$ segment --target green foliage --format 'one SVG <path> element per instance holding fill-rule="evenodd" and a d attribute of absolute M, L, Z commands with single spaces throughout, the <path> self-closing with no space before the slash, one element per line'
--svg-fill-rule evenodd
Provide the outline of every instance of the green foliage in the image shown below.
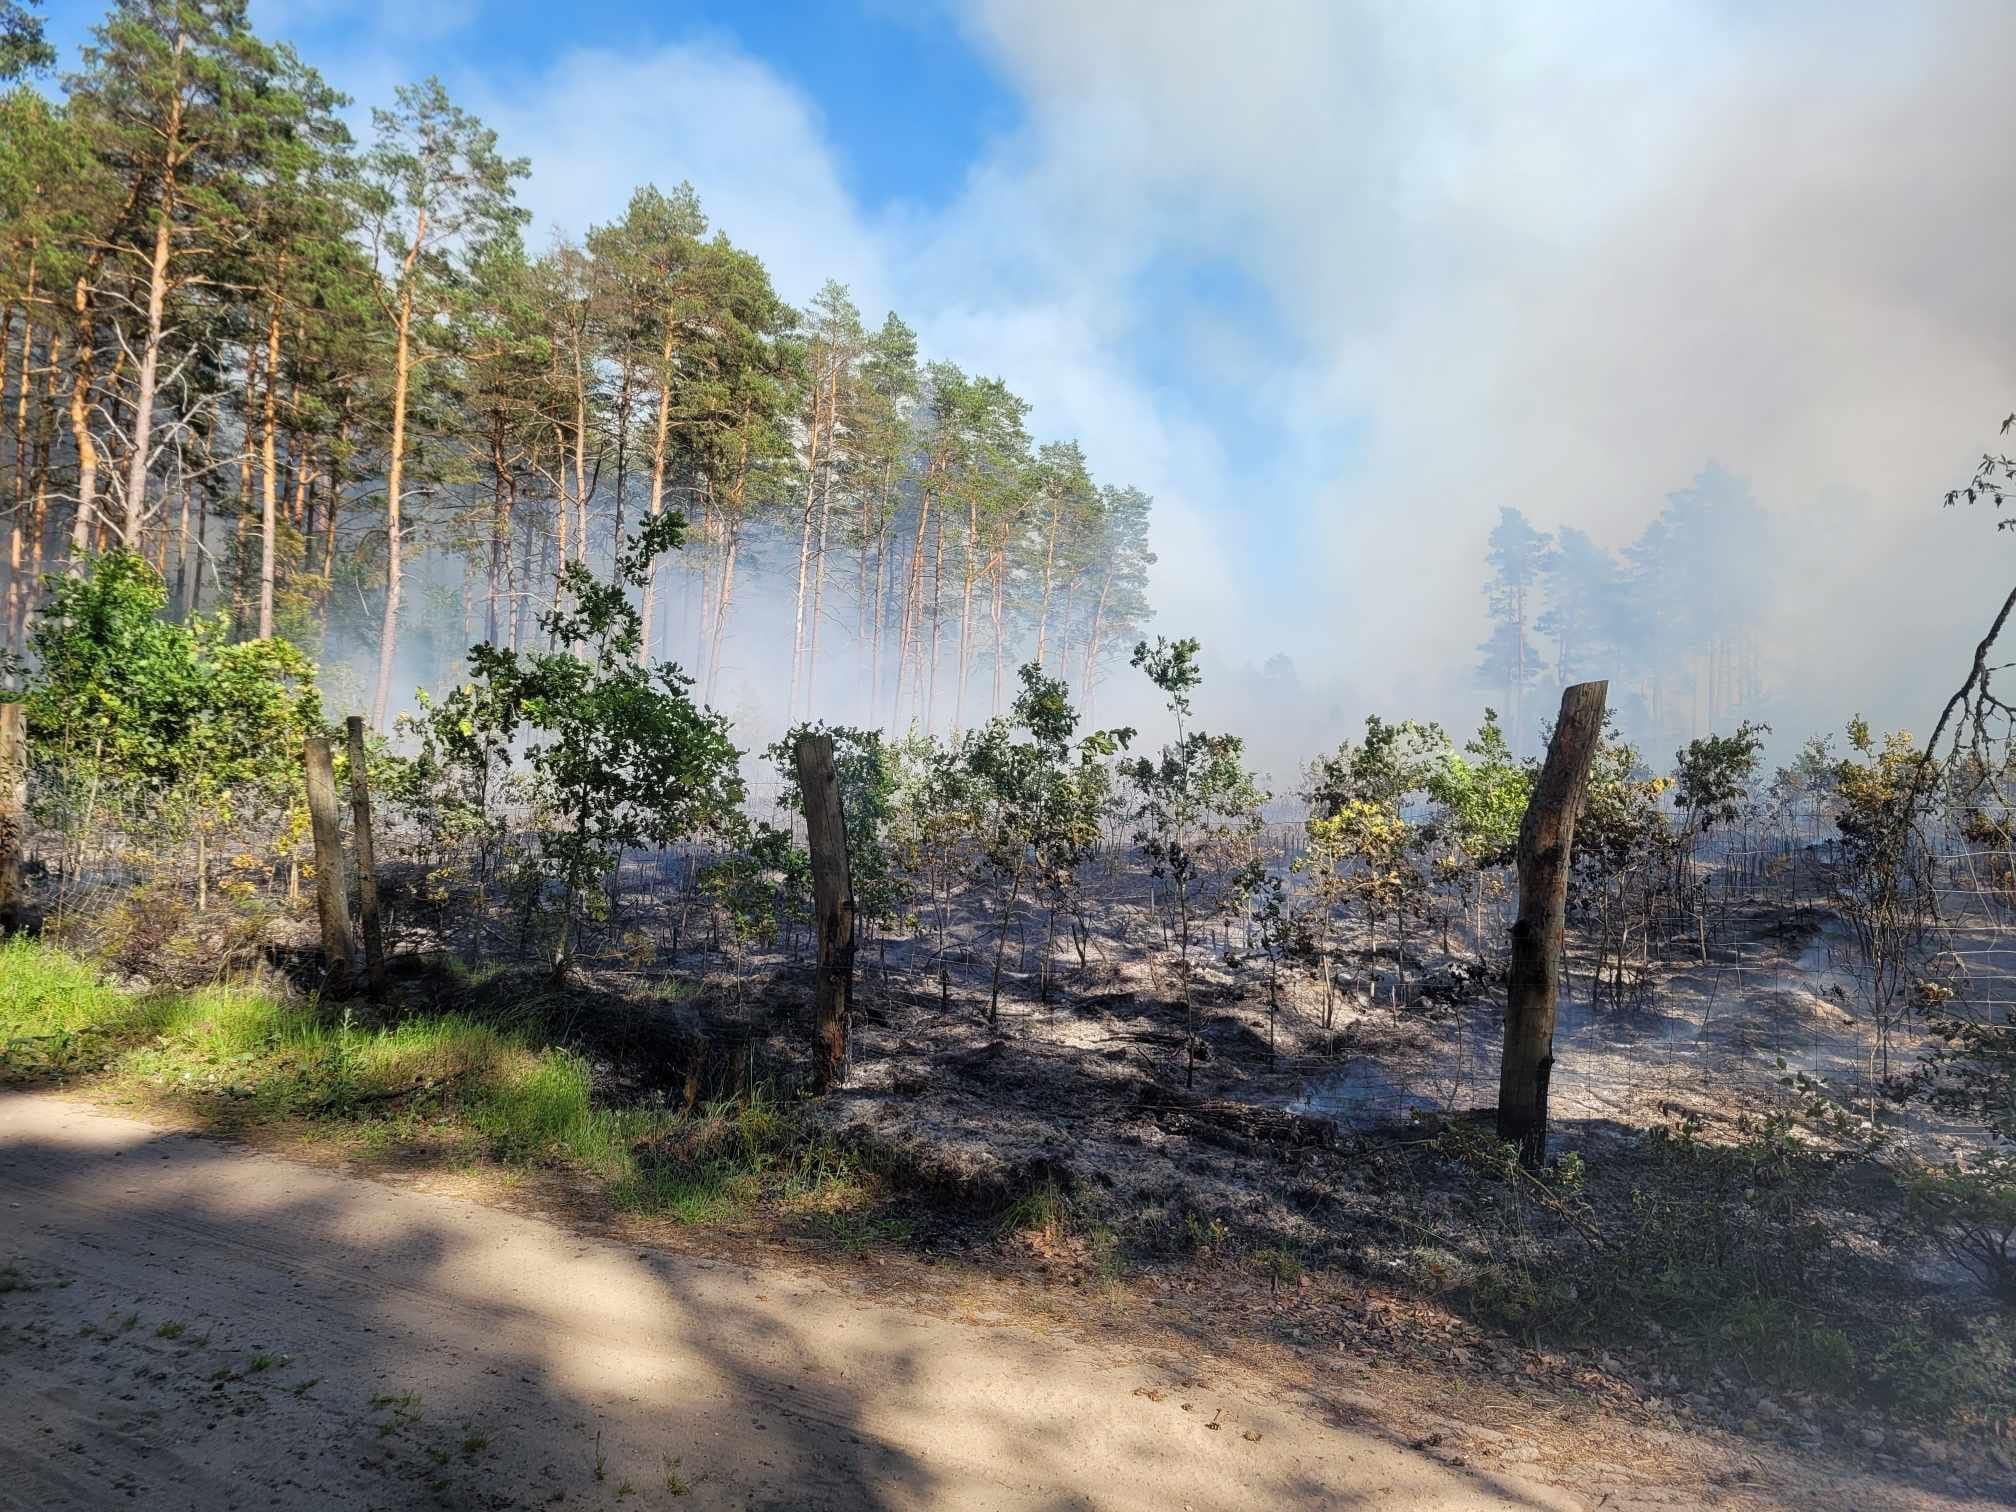
<path fill-rule="evenodd" d="M 1213 908 L 1241 903 L 1262 875 L 1253 865 L 1265 794 L 1244 764 L 1244 744 L 1237 736 L 1209 734 L 1190 728 L 1191 696 L 1202 683 L 1196 639 L 1137 643 L 1131 660 L 1165 695 L 1177 737 L 1154 755 L 1120 763 L 1119 774 L 1131 786 L 1136 839 L 1154 877 L 1169 882 L 1179 950 L 1177 970 L 1189 1020 L 1187 1077 L 1194 1082 L 1196 1007 L 1189 980 L 1192 919 Z"/>
<path fill-rule="evenodd" d="M 730 941 L 743 949 L 775 943 L 784 916 L 810 917 L 810 860 L 804 849 L 793 844 L 789 832 L 767 824 L 757 824 L 735 845 L 699 871 L 695 880 L 698 892 L 725 928 Z"/>
<path fill-rule="evenodd" d="M 1328 974 L 1337 917 L 1358 906 L 1375 931 L 1383 919 L 1400 923 L 1422 910 L 1428 883 L 1419 863 L 1437 830 L 1410 823 L 1403 810 L 1417 795 L 1442 793 L 1484 815 L 1485 794 L 1477 774 L 1453 752 L 1440 726 L 1409 721 L 1390 722 L 1368 715 L 1363 742 L 1342 741 L 1335 753 L 1318 759 L 1308 768 L 1304 792 L 1312 807 L 1305 828 L 1308 844 L 1294 864 L 1307 883 L 1303 923 L 1325 971 L 1325 1026 L 1331 1022 L 1332 1002 Z M 1494 719 L 1488 716 L 1482 739 L 1495 741 L 1494 755 L 1504 756 Z M 1502 777 L 1492 770 L 1481 780 L 1499 786 Z"/>
<path fill-rule="evenodd" d="M 1537 773 L 1534 762 L 1515 760 L 1494 710 L 1488 709 L 1476 735 L 1460 752 L 1445 749 L 1441 763 L 1428 771 L 1422 786 L 1442 812 L 1437 825 L 1439 832 L 1458 847 L 1473 868 L 1504 866 L 1514 859 L 1519 831 Z"/>
<path fill-rule="evenodd" d="M 896 754 L 879 730 L 815 723 L 795 725 L 762 753 L 771 761 L 781 783 L 779 808 L 802 814 L 804 801 L 798 778 L 795 753 L 798 738 L 806 733 L 827 734 L 833 741 L 835 766 L 847 839 L 850 876 L 858 913 L 865 918 L 894 919 L 906 908 L 911 888 L 897 867 L 891 836 L 900 784 Z"/>
<path fill-rule="evenodd" d="M 1134 732 L 1125 729 L 1090 733 L 1074 741 L 1079 717 L 1068 701 L 1065 684 L 1030 664 L 1020 668 L 1021 691 L 1008 718 L 996 718 L 961 742 L 954 756 L 961 770 L 957 788 L 972 805 L 981 852 L 1005 897 L 994 966 L 991 1013 L 998 1010 L 999 984 L 1008 926 L 1024 887 L 1032 885 L 1049 897 L 1053 907 L 1065 905 L 1076 885 L 1079 866 L 1099 838 L 1099 819 L 1112 790 L 1108 760 L 1124 748 Z"/>
<path fill-rule="evenodd" d="M 0 81 L 49 68 L 55 62 L 55 52 L 45 38 L 42 18 L 34 12 L 40 8 L 40 0 L 0 0 Z"/>
<path fill-rule="evenodd" d="M 2011 1414 L 2016 1414 L 2016 1314 L 1950 1311 L 1922 1316 L 1910 1313 L 1883 1332 L 1866 1361 L 1868 1392 L 1894 1411 L 1922 1421 L 1946 1434 L 2006 1433 Z"/>
<path fill-rule="evenodd" d="M 1837 804 L 1837 823 L 1845 849 L 1858 869 L 1893 870 L 1900 857 L 1915 800 L 1921 753 L 1910 732 L 1899 730 L 1879 737 L 1860 715 L 1848 723 L 1849 752 L 1833 768 L 1833 788 Z"/>
<path fill-rule="evenodd" d="M 641 621 L 625 590 L 642 584 L 653 558 L 680 539 L 680 517 L 664 513 L 646 524 L 619 564 L 618 582 L 602 583 L 578 560 L 562 571 L 560 603 L 541 617 L 540 626 L 556 650 L 521 652 L 484 644 L 469 650 L 471 679 L 428 710 L 426 756 L 448 791 L 437 801 L 442 812 L 466 816 L 485 799 L 505 762 L 522 765 L 523 789 L 541 814 L 535 860 L 538 877 L 560 889 L 553 957 L 556 972 L 564 969 L 580 919 L 598 903 L 600 884 L 626 848 L 664 844 L 733 825 L 744 793 L 726 720 L 693 704 L 689 680 L 670 665 L 640 663 Z"/>
<path fill-rule="evenodd" d="M 279 639 L 232 642 L 223 615 L 177 625 L 161 618 L 167 591 L 154 569 L 134 552 L 115 550 L 95 559 L 85 575 L 56 580 L 34 636 L 35 668 L 25 698 L 36 794 L 46 820 L 73 835 L 110 811 L 122 812 L 130 824 L 158 827 L 162 840 L 192 831 L 215 832 L 243 820 L 272 817 L 300 809 L 299 757 L 304 737 L 324 730 L 312 666 L 296 647 Z"/>
<path fill-rule="evenodd" d="M 1138 643 L 1131 659 L 1166 696 L 1178 736 L 1155 755 L 1121 763 L 1120 775 L 1132 785 L 1136 836 L 1153 876 L 1171 882 L 1178 915 L 1180 943 L 1186 963 L 1192 918 L 1200 887 L 1216 881 L 1221 887 L 1245 872 L 1240 864 L 1260 826 L 1258 810 L 1265 797 L 1252 773 L 1243 765 L 1244 743 L 1239 737 L 1190 730 L 1191 695 L 1202 682 L 1195 638 L 1170 642 L 1159 636 L 1153 645 Z"/>
<path fill-rule="evenodd" d="M 1710 735 L 1696 738 L 1676 753 L 1675 802 L 1687 817 L 1686 830 L 1689 835 L 1705 835 L 1717 825 L 1735 822 L 1749 796 L 1759 767 L 1764 737 L 1771 727 L 1744 720 L 1735 733 L 1727 736 Z"/>
<path fill-rule="evenodd" d="M 1662 867 L 1673 846 L 1673 826 L 1661 802 L 1673 780 L 1648 773 L 1637 750 L 1618 736 L 1613 721 L 1608 721 L 1594 755 L 1583 809 L 1576 826 L 1571 899 L 1583 907 L 1612 898 L 1633 885 L 1647 886 L 1646 875 Z"/>
<path fill-rule="evenodd" d="M 138 1009 L 135 1001 L 105 983 L 99 970 L 78 957 L 45 946 L 25 935 L 16 935 L 0 942 L 0 1039 L 24 1040 L 97 1031 Z"/>
<path fill-rule="evenodd" d="M 1833 794 L 1837 763 L 1829 737 L 1815 736 L 1808 739 L 1793 760 L 1775 773 L 1768 790 L 1773 805 L 1788 814 L 1806 813 L 1816 819 Z"/>
<path fill-rule="evenodd" d="M 1450 763 L 1460 761 L 1450 749 L 1448 738 L 1439 725 L 1408 720 L 1388 722 L 1377 715 L 1368 715 L 1363 742 L 1344 741 L 1334 754 L 1318 758 L 1309 769 L 1305 793 L 1317 815 L 1330 818 L 1355 802 L 1399 812 L 1415 796 L 1450 778 Z M 1496 739 L 1496 754 L 1509 762 L 1494 717 L 1487 713 L 1486 727 L 1479 739 Z"/>

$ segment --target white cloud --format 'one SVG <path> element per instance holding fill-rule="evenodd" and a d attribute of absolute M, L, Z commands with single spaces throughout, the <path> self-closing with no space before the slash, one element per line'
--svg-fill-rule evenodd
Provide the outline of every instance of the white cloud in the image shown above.
<path fill-rule="evenodd" d="M 507 150 L 530 156 L 533 171 L 522 197 L 535 214 L 528 239 L 536 246 L 556 229 L 578 237 L 590 224 L 616 219 L 634 187 L 653 181 L 667 190 L 682 179 L 693 182 L 714 227 L 763 257 L 786 296 L 803 300 L 827 277 L 838 277 L 875 299 L 884 273 L 882 251 L 841 184 L 817 111 L 803 95 L 761 64 L 721 43 L 696 41 L 628 55 L 598 49 L 569 51 L 541 76 L 507 83 L 475 75 L 462 85 L 473 109 L 497 129 Z"/>

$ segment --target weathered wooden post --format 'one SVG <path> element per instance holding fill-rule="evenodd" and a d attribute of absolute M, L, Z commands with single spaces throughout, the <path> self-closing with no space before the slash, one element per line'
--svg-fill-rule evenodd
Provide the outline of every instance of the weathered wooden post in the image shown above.
<path fill-rule="evenodd" d="M 339 987 L 347 981 L 351 962 L 351 941 L 340 827 L 330 743 L 325 737 L 308 737 L 304 745 L 304 764 L 315 860 L 317 898 L 323 950 L 331 986 Z"/>
<path fill-rule="evenodd" d="M 842 806 L 831 734 L 809 732 L 799 735 L 795 749 L 796 768 L 804 801 L 813 888 L 818 949 L 815 1030 L 815 1083 L 818 1091 L 826 1091 L 843 1079 L 847 1055 L 855 936 L 855 911 Z"/>
<path fill-rule="evenodd" d="M 22 864 L 27 832 L 26 809 L 27 749 L 24 706 L 18 702 L 0 703 L 0 930 L 12 930 L 18 923 L 22 905 Z"/>
<path fill-rule="evenodd" d="M 1557 1002 L 1560 988 L 1566 896 L 1571 870 L 1573 836 L 1604 718 L 1608 682 L 1596 681 L 1566 687 L 1546 758 L 1522 822 L 1517 851 L 1519 910 L 1514 924 L 1497 1120 L 1498 1138 L 1518 1145 L 1522 1164 L 1535 1170 L 1544 1162 Z"/>
<path fill-rule="evenodd" d="M 353 838 L 358 897 L 369 990 L 376 996 L 385 988 L 385 963 L 375 869 L 375 850 L 363 716 L 353 715 L 347 718 L 347 743 L 353 817 Z"/>

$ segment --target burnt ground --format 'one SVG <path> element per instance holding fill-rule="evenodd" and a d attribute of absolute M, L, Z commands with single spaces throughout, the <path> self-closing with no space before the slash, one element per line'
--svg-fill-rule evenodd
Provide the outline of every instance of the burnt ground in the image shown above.
<path fill-rule="evenodd" d="M 1825 1079 L 1852 1110 L 1867 1105 L 1877 1064 L 1843 928 L 1811 900 L 1731 899 L 1701 953 L 1689 939 L 1647 956 L 1627 1001 L 1590 1000 L 1588 950 L 1574 946 L 1557 1042 L 1554 1152 L 1579 1157 L 1586 1175 L 1573 1189 L 1523 1190 L 1482 1156 L 1482 1110 L 1493 1102 L 1502 987 L 1498 961 L 1466 939 L 1346 940 L 1329 994 L 1309 970 L 1267 971 L 1238 922 L 1206 921 L 1195 934 L 1187 980 L 1138 878 L 1111 871 L 1091 889 L 1083 954 L 1061 924 L 1045 969 L 1046 916 L 1030 910 L 1012 924 L 998 1009 L 989 1011 L 997 927 L 977 886 L 957 889 L 905 931 L 868 931 L 859 959 L 851 1065 L 844 1088 L 798 1107 L 812 1130 L 851 1149 L 883 1178 L 840 1236 L 841 1263 L 903 1260 L 1091 1327 L 1117 1302 L 1211 1350 L 1251 1349 L 1293 1372 L 1347 1357 L 1431 1373 L 1435 1399 L 1542 1398 L 1565 1418 L 1594 1405 L 1653 1434 L 1724 1435 L 1745 1453 L 1842 1457 L 1929 1493 L 1969 1494 L 2008 1475 L 2009 1421 L 1937 1422 L 1897 1404 L 1724 1360 L 1640 1297 L 1549 1286 L 1645 1239 L 1643 1197 L 1675 1186 L 1674 1137 L 1728 1146 L 1795 1101 L 1780 1081 L 1792 1069 Z M 605 1100 L 686 1108 L 758 1088 L 788 1099 L 806 1075 L 811 971 L 802 935 L 740 948 L 715 928 L 670 866 L 635 866 L 621 908 L 563 988 L 517 956 L 507 929 L 481 935 L 485 965 L 451 912 L 419 905 L 391 878 L 396 982 L 385 1015 L 430 1006 L 530 1025 L 589 1056 Z M 1892 1168 L 1809 1138 L 1815 1157 L 1836 1162 L 1824 1184 L 1766 1173 L 1786 1194 L 1762 1216 L 1786 1229 L 1824 1222 L 1838 1240 L 1798 1274 L 1815 1316 L 1851 1335 L 1909 1312 L 1935 1321 L 1972 1310 L 1965 1279 L 1938 1271 L 1869 1216 L 1895 1200 Z M 835 1247 L 833 1228 L 786 1220 L 738 1228 L 733 1243 L 776 1242 L 801 1255 Z M 1720 1172 L 1697 1201 L 1739 1205 L 1749 1189 Z M 297 948 L 270 957 L 313 987 L 313 960 Z M 1958 1138 L 1911 1115 L 1901 1126 L 1909 1141 Z M 1990 929 L 1966 948 L 1992 956 L 2000 933 Z"/>

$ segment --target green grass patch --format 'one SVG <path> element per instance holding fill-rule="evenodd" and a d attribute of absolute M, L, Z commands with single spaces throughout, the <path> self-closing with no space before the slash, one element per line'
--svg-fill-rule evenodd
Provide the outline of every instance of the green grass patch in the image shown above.
<path fill-rule="evenodd" d="M 54 1061 L 75 1052 L 76 1042 L 90 1036 L 126 1034 L 145 1030 L 165 1008 L 161 999 L 127 994 L 104 982 L 96 966 L 22 935 L 0 942 L 0 1070 L 16 1057 L 26 1062 Z"/>
<path fill-rule="evenodd" d="M 190 1108 L 227 1127 L 276 1122 L 339 1130 L 373 1154 L 420 1146 L 513 1166 L 563 1163 L 594 1178 L 620 1210 L 696 1224 L 741 1218 L 763 1203 L 837 1211 L 863 1198 L 863 1173 L 853 1155 L 809 1134 L 795 1111 L 768 1094 L 724 1101 L 691 1113 L 597 1103 L 590 1064 L 573 1049 L 542 1042 L 536 1014 L 500 1026 L 456 1013 L 418 1012 L 390 1024 L 361 1026 L 343 1008 L 249 984 L 137 995 L 109 986 L 90 964 L 53 946 L 19 938 L 0 947 L 0 1074 L 20 1079 L 90 1070 L 118 1085 Z"/>

